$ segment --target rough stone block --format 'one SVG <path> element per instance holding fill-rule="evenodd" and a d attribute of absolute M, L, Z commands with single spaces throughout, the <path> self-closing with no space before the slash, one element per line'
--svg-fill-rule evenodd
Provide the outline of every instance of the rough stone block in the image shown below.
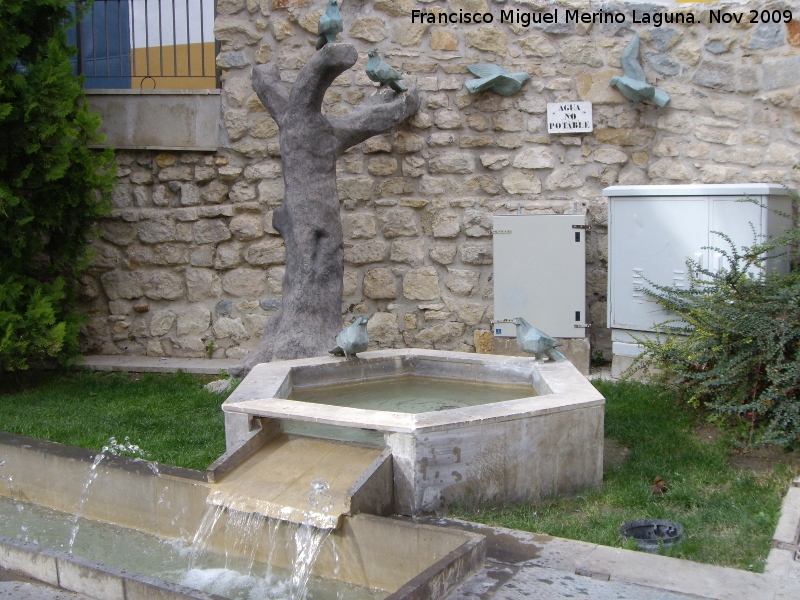
<path fill-rule="evenodd" d="M 396 298 L 396 284 L 395 279 L 390 270 L 384 267 L 380 268 L 369 269 L 365 272 L 363 286 L 363 291 L 365 296 L 372 299 L 392 299 Z"/>
<path fill-rule="evenodd" d="M 135 272 L 111 271 L 100 276 L 100 280 L 107 297 L 111 300 L 126 299 L 135 299 L 141 297 L 143 293 L 143 289 L 140 274 Z"/>
<path fill-rule="evenodd" d="M 350 239 L 370 239 L 375 237 L 377 233 L 376 223 L 374 215 L 367 213 L 355 213 L 344 215 L 344 220 L 345 230 Z"/>
<path fill-rule="evenodd" d="M 461 228 L 459 214 L 453 211 L 441 211 L 434 213 L 431 219 L 431 231 L 434 238 L 454 238 L 459 235 Z"/>
<path fill-rule="evenodd" d="M 198 336 L 207 331 L 211 323 L 211 311 L 206 307 L 196 305 L 192 305 L 178 315 L 176 332 L 178 336 L 193 335 Z"/>
<path fill-rule="evenodd" d="M 185 275 L 187 290 L 187 299 L 193 302 L 198 302 L 213 298 L 219 297 L 221 290 L 221 285 L 219 275 L 213 269 L 195 268 L 188 268 Z"/>
<path fill-rule="evenodd" d="M 245 261 L 252 265 L 277 265 L 286 263 L 286 255 L 285 246 L 283 240 L 279 238 L 270 238 L 250 245 L 244 252 L 244 257 Z"/>
<path fill-rule="evenodd" d="M 240 318 L 220 317 L 215 322 L 212 329 L 217 339 L 231 339 L 237 342 L 242 342 L 250 337 Z"/>
<path fill-rule="evenodd" d="M 492 264 L 493 256 L 493 249 L 491 243 L 463 243 L 460 248 L 461 259 L 463 263 L 473 265 L 488 265 Z"/>
<path fill-rule="evenodd" d="M 386 253 L 386 243 L 375 240 L 374 241 L 362 242 L 349 244 L 345 242 L 344 253 L 344 259 L 346 264 L 357 266 L 370 263 L 381 262 L 384 260 Z"/>
<path fill-rule="evenodd" d="M 414 211 L 410 209 L 396 208 L 398 209 L 387 209 L 378 212 L 378 217 L 381 230 L 385 238 L 410 237 L 418 235 L 419 231 Z"/>
<path fill-rule="evenodd" d="M 146 274 L 143 279 L 142 287 L 143 295 L 153 300 L 175 300 L 184 297 L 183 278 L 179 274 L 172 271 L 162 270 L 155 270 Z"/>
<path fill-rule="evenodd" d="M 221 219 L 202 219 L 193 224 L 192 229 L 194 240 L 198 244 L 217 243 L 231 238 L 231 233 L 225 221 Z M 142 237 L 140 230 L 140 238 Z"/>
<path fill-rule="evenodd" d="M 243 266 L 232 270 L 222 275 L 222 289 L 233 297 L 258 297 L 262 295 L 264 291 L 266 275 L 265 271 L 247 266 Z"/>
<path fill-rule="evenodd" d="M 429 161 L 429 168 L 431 173 L 438 174 L 443 174 L 472 173 L 475 169 L 475 162 L 474 157 L 471 153 L 446 151 L 434 155 Z"/>
<path fill-rule="evenodd" d="M 516 171 L 504 176 L 502 183 L 503 188 L 510 194 L 536 194 L 540 192 L 542 188 L 541 182 L 535 174 L 528 172 Z"/>
<path fill-rule="evenodd" d="M 388 30 L 385 21 L 379 17 L 367 17 L 355 20 L 350 28 L 348 33 L 350 37 L 371 42 L 380 42 L 388 37 Z"/>
<path fill-rule="evenodd" d="M 735 64 L 718 61 L 705 60 L 698 66 L 692 79 L 692 82 L 704 87 L 726 91 L 734 91 Z"/>
<path fill-rule="evenodd" d="M 555 156 L 553 152 L 549 147 L 543 146 L 535 146 L 537 147 L 528 148 L 518 153 L 514 158 L 513 165 L 516 168 L 529 169 L 552 169 L 555 165 Z"/>
<path fill-rule="evenodd" d="M 499 56 L 506 56 L 508 49 L 508 36 L 503 30 L 494 25 L 482 25 L 477 30 L 465 30 L 465 40 L 467 47 L 475 48 L 496 54 Z"/>
<path fill-rule="evenodd" d="M 418 300 L 429 300 L 438 299 L 441 295 L 439 287 L 439 277 L 435 268 L 431 266 L 427 266 L 414 269 L 407 271 L 403 278 L 403 294 L 407 299 Z"/>
<path fill-rule="evenodd" d="M 445 284 L 450 291 L 456 294 L 466 296 L 472 295 L 478 289 L 480 277 L 480 271 L 448 268 L 448 273 Z"/>
<path fill-rule="evenodd" d="M 390 258 L 391 262 L 404 263 L 413 266 L 420 266 L 424 261 L 424 255 L 425 243 L 424 239 L 416 239 L 412 240 L 396 240 L 391 243 Z"/>

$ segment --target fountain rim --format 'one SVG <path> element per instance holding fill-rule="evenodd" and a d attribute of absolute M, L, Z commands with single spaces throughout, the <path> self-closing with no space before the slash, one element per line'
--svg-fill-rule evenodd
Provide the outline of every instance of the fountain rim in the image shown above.
<path fill-rule="evenodd" d="M 301 421 L 395 433 L 422 433 L 517 419 L 604 405 L 606 400 L 568 361 L 539 363 L 534 358 L 421 349 L 377 350 L 360 354 L 357 360 L 328 356 L 258 364 L 222 406 L 225 413 L 242 413 L 250 416 Z M 538 395 L 522 398 L 440 411 L 414 414 L 336 406 L 287 399 L 294 375 L 346 365 L 352 370 L 364 370 L 382 363 L 394 363 L 400 371 L 392 375 L 412 373 L 416 365 L 427 363 L 448 364 L 470 369 L 476 382 L 499 383 L 491 378 L 479 379 L 480 367 L 506 372 L 520 378 L 528 378 Z M 363 380 L 388 377 L 383 376 L 364 376 Z M 344 381 L 331 381 L 327 384 L 342 383 Z M 464 382 L 463 378 L 449 377 Z"/>

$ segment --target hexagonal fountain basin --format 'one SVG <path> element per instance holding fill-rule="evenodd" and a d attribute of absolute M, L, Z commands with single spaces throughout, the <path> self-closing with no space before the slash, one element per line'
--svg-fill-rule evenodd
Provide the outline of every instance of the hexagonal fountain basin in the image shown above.
<path fill-rule="evenodd" d="M 360 440 L 388 446 L 392 454 L 394 511 L 403 514 L 416 515 L 465 498 L 478 502 L 492 500 L 516 502 L 571 492 L 602 483 L 602 464 L 604 397 L 568 362 L 536 363 L 533 359 L 416 349 L 363 352 L 358 360 L 324 357 L 262 364 L 255 367 L 223 405 L 226 417 L 226 439 L 230 451 L 246 442 L 258 420 L 262 426 L 275 419 L 286 433 L 311 425 L 305 434 L 334 438 L 347 431 L 364 437 Z M 378 409 L 325 403 L 326 389 L 332 397 L 339 385 L 369 382 L 379 396 L 399 378 L 430 377 L 457 385 L 515 387 L 522 397 L 471 403 L 467 406 L 422 412 L 403 412 L 386 405 Z M 313 389 L 316 401 L 293 399 L 293 395 Z M 480 389 L 469 395 L 481 396 Z"/>

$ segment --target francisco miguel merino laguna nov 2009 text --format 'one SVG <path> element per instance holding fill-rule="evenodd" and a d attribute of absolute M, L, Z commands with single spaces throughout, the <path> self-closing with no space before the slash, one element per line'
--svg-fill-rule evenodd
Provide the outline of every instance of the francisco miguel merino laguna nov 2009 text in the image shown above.
<path fill-rule="evenodd" d="M 567 9 L 560 13 L 558 8 L 550 12 L 529 12 L 516 9 L 500 9 L 499 22 L 517 24 L 527 28 L 531 25 L 564 23 L 603 24 L 650 24 L 657 27 L 667 24 L 694 24 L 698 22 L 692 12 L 644 12 L 633 9 L 630 15 L 619 11 L 597 11 L 589 12 Z M 492 23 L 496 17 L 490 12 L 471 12 L 462 10 L 450 12 L 413 9 L 411 15 L 412 23 L 448 25 L 453 24 Z M 709 14 L 709 23 L 729 24 L 746 22 L 753 24 L 765 22 L 782 23 L 790 22 L 793 16 L 791 10 L 751 10 L 747 12 L 730 12 L 719 10 L 711 10 Z"/>

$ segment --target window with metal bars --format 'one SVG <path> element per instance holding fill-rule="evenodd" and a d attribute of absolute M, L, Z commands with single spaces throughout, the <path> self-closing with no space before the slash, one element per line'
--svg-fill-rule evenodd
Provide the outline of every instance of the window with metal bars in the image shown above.
<path fill-rule="evenodd" d="M 76 46 L 78 51 L 74 61 L 76 72 L 84 75 L 86 89 L 213 89 L 219 87 L 219 77 L 215 62 L 218 46 L 214 39 L 213 29 L 216 6 L 215 0 L 94 0 L 87 14 L 69 33 L 70 42 Z"/>

